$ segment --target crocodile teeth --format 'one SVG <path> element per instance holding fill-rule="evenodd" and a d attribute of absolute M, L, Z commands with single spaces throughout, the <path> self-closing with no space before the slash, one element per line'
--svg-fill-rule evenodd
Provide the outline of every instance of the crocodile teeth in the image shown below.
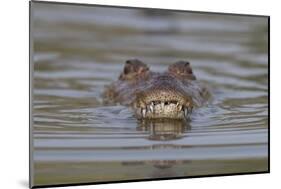
<path fill-rule="evenodd" d="M 177 105 L 178 110 L 181 111 L 182 107 L 182 105 Z"/>
<path fill-rule="evenodd" d="M 154 110 L 154 106 L 151 104 L 149 107 L 150 111 L 153 112 Z"/>
<path fill-rule="evenodd" d="M 142 109 L 142 116 L 145 117 L 146 113 L 146 109 Z"/>
<path fill-rule="evenodd" d="M 164 102 L 161 102 L 161 108 L 164 109 Z"/>
<path fill-rule="evenodd" d="M 188 116 L 188 108 L 184 108 L 184 114 L 187 119 Z"/>

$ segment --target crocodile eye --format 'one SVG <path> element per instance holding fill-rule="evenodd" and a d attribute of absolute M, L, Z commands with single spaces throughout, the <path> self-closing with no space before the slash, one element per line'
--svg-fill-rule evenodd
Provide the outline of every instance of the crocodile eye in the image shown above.
<path fill-rule="evenodd" d="M 190 79 L 195 80 L 196 78 L 193 74 L 193 72 L 189 62 L 185 61 L 179 61 L 173 64 L 168 67 L 168 73 L 170 73 L 176 76 L 184 77 Z"/>
<path fill-rule="evenodd" d="M 140 76 L 149 71 L 149 70 L 148 66 L 144 63 L 136 59 L 130 59 L 132 60 L 127 60 L 125 64 L 123 72 L 120 76 L 120 79 L 133 79 Z"/>

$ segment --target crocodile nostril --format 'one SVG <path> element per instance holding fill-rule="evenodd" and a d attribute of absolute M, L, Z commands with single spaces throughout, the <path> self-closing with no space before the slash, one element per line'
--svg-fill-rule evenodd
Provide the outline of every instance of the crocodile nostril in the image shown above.
<path fill-rule="evenodd" d="M 176 104 L 180 103 L 178 101 L 174 100 L 170 101 L 163 101 L 165 102 L 161 101 L 152 101 L 149 103 L 147 104 L 157 105 L 163 103 L 165 105 Z"/>

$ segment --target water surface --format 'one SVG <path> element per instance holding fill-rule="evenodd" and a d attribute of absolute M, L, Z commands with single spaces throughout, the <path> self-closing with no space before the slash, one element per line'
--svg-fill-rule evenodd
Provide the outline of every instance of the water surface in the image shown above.
<path fill-rule="evenodd" d="M 186 12 L 166 12 L 136 9 L 126 9 L 33 3 L 33 31 L 32 36 L 34 47 L 33 60 L 34 64 L 33 81 L 33 120 L 32 135 L 33 139 L 34 179 L 35 185 L 59 184 L 158 178 L 222 174 L 268 171 L 268 64 L 267 17 L 253 17 L 194 13 Z M 103 104 L 102 94 L 104 87 L 117 79 L 126 59 L 137 58 L 145 62 L 155 71 L 163 71 L 171 64 L 179 60 L 190 60 L 196 77 L 210 87 L 213 97 L 209 104 L 194 111 L 188 123 L 171 122 L 147 124 L 137 120 L 130 108 L 118 105 L 110 106 Z"/>

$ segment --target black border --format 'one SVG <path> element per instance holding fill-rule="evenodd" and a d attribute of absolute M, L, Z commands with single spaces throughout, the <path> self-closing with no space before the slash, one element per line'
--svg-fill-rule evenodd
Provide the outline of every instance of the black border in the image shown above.
<path fill-rule="evenodd" d="M 270 124 L 270 16 L 268 16 L 268 173 L 270 173 L 270 127 L 271 129 Z"/>
<path fill-rule="evenodd" d="M 50 1 L 30 0 L 29 3 L 29 115 L 29 174 L 29 188 L 36 188 L 59 187 L 75 186 L 96 185 L 102 184 L 125 183 L 136 182 L 153 181 L 172 180 L 179 179 L 202 178 L 214 177 L 235 176 L 243 175 L 262 174 L 270 173 L 270 16 L 268 15 L 241 14 L 235 13 L 210 12 L 202 11 L 179 10 L 171 9 L 154 8 L 142 7 L 133 7 L 110 5 L 91 4 L 85 3 L 76 3 L 60 2 Z M 142 179 L 136 179 L 113 181 L 100 181 L 96 182 L 74 183 L 63 184 L 37 185 L 33 185 L 31 175 L 31 164 L 33 164 L 31 156 L 32 156 L 32 151 L 31 147 L 32 141 L 31 134 L 32 130 L 31 125 L 32 116 L 30 112 L 32 107 L 31 106 L 32 100 L 31 96 L 32 92 L 31 83 L 32 80 L 31 75 L 31 66 L 33 66 L 31 51 L 32 44 L 31 39 L 32 41 L 31 34 L 31 21 L 32 23 L 31 9 L 32 3 L 52 4 L 63 5 L 81 6 L 94 7 L 116 8 L 131 9 L 148 9 L 169 11 L 197 13 L 206 14 L 229 15 L 236 16 L 259 17 L 263 17 L 268 18 L 268 78 L 268 170 L 266 171 L 255 172 L 233 173 L 220 174 L 204 175 L 188 176 L 176 177 L 160 178 Z"/>

